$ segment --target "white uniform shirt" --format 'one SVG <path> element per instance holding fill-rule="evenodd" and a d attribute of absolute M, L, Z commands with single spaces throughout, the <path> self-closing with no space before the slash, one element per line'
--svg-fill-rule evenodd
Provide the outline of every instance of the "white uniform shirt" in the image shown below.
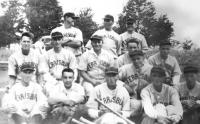
<path fill-rule="evenodd" d="M 58 27 L 54 29 L 53 29 L 51 33 L 53 32 L 57 32 L 57 31 L 62 33 L 64 37 L 64 44 L 66 39 L 67 42 L 68 39 L 74 41 L 72 40 L 77 40 L 81 42 L 83 42 L 83 38 L 82 33 L 80 29 L 74 27 L 66 28 L 63 26 L 65 25 Z M 76 49 L 66 46 L 64 47 L 68 50 L 69 50 L 76 55 L 80 55 L 82 53 L 81 48 L 81 47 Z"/>
<path fill-rule="evenodd" d="M 128 52 L 126 52 L 126 53 L 118 57 L 117 62 L 118 62 L 118 66 L 121 67 L 124 65 L 132 63 L 132 61 L 130 57 Z"/>
<path fill-rule="evenodd" d="M 58 53 L 55 52 L 54 49 L 49 50 L 45 56 L 46 61 L 47 71 L 50 72 L 50 73 L 53 77 L 57 79 L 61 79 L 62 75 L 62 70 L 65 68 L 77 69 L 77 62 L 74 54 L 70 51 L 62 48 L 60 52 Z"/>
<path fill-rule="evenodd" d="M 120 37 L 116 32 L 112 31 L 114 30 L 108 31 L 104 29 L 102 29 L 97 31 L 92 35 L 98 35 L 102 37 L 103 37 L 103 44 L 102 48 L 108 51 L 114 56 L 116 57 L 121 54 L 121 44 Z M 90 39 L 86 45 L 87 48 L 92 48 L 91 43 Z"/>

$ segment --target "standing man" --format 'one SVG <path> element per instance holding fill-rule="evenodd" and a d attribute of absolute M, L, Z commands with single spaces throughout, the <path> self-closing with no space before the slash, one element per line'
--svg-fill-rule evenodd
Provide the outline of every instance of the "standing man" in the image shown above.
<path fill-rule="evenodd" d="M 132 55 L 130 55 L 133 51 L 138 50 L 139 50 L 139 45 L 138 47 L 139 43 L 138 40 L 134 38 L 130 38 L 132 39 L 127 40 L 127 45 L 126 43 L 128 52 L 125 53 L 120 56 L 119 56 L 117 60 L 118 60 L 118 66 L 121 67 L 124 65 L 132 63 L 131 57 L 130 56 Z"/>
<path fill-rule="evenodd" d="M 171 45 L 172 44 L 168 41 L 162 41 L 159 46 L 159 53 L 156 54 L 150 57 L 149 58 L 148 60 L 149 64 L 153 65 L 154 66 L 158 66 L 162 67 L 165 71 L 166 75 L 166 83 L 170 85 L 175 85 L 179 83 L 180 79 L 181 71 L 178 63 L 175 57 L 174 57 L 170 55 L 169 56 Z"/>
<path fill-rule="evenodd" d="M 102 106 L 102 105 L 95 101 L 95 99 L 102 101 L 102 102 L 113 110 L 120 113 L 124 116 L 128 117 L 130 112 L 130 98 L 128 93 L 126 89 L 120 85 L 117 85 L 119 81 L 118 78 L 118 69 L 114 67 L 110 67 L 106 69 L 105 73 L 106 75 L 106 79 L 105 83 L 103 83 L 97 86 L 94 91 L 87 104 L 89 108 L 88 112 L 89 116 L 95 119 L 108 112 L 110 112 Z"/>
<path fill-rule="evenodd" d="M 140 50 L 143 50 L 141 51 L 146 52 L 148 50 L 148 46 L 145 38 L 143 35 L 138 33 L 134 31 L 134 20 L 130 18 L 128 18 L 126 22 L 126 25 L 127 31 L 122 34 L 120 34 L 121 39 L 122 43 L 122 54 L 124 54 L 127 50 L 127 42 L 130 38 L 134 38 L 138 40 L 139 41 L 139 45 L 138 45 Z"/>
<path fill-rule="evenodd" d="M 85 93 L 84 94 L 84 89 L 81 85 L 74 82 L 74 72 L 73 70 L 69 68 L 66 68 L 62 70 L 62 81 L 60 81 L 56 86 L 55 84 L 54 90 L 53 90 L 49 92 L 48 103 L 50 104 L 51 108 L 50 107 L 50 112 L 47 119 L 49 123 L 47 124 L 59 124 L 62 122 L 68 123 L 71 121 L 71 117 L 73 116 L 76 109 L 77 105 L 83 102 Z"/>
<path fill-rule="evenodd" d="M 151 76 L 150 74 L 151 80 L 151 84 L 150 84 L 142 90 L 141 94 L 142 102 L 146 116 L 144 116 L 144 118 L 141 124 L 153 124 L 157 123 L 166 124 L 171 124 L 178 123 L 182 117 L 183 111 L 182 107 L 178 93 L 176 89 L 168 85 L 164 84 L 166 75 L 164 69 L 163 69 L 160 67 L 153 67 L 151 70 Z"/>
<path fill-rule="evenodd" d="M 63 35 L 63 39 L 62 46 L 68 50 L 69 50 L 73 53 L 74 53 L 77 59 L 78 62 L 80 60 L 78 59 L 82 53 L 81 48 L 83 40 L 82 33 L 80 29 L 74 27 L 74 20 L 78 19 L 78 17 L 76 17 L 74 13 L 69 12 L 64 14 L 64 25 L 60 27 L 58 27 L 54 29 L 53 29 L 51 33 L 56 32 L 61 32 Z"/>
<path fill-rule="evenodd" d="M 28 32 L 24 32 L 23 34 L 22 32 L 20 44 L 21 44 L 21 50 L 14 53 L 9 57 L 8 62 L 8 74 L 10 79 L 9 82 L 10 87 L 15 84 L 16 80 L 21 80 L 21 78 L 19 74 L 21 71 L 21 67 L 25 64 L 31 64 L 34 68 L 34 74 L 33 78 L 34 82 L 36 82 L 43 68 L 41 65 L 42 58 L 41 58 L 40 54 L 33 49 L 31 47 L 33 40 L 32 42 L 33 37 L 34 37 L 32 33 Z M 40 83 L 39 80 L 38 83 Z"/>
<path fill-rule="evenodd" d="M 93 35 L 90 40 L 91 40 L 91 44 L 93 49 L 86 51 L 81 57 L 78 69 L 79 69 L 80 73 L 80 74 L 83 78 L 83 87 L 85 88 L 87 97 L 88 96 L 90 96 L 92 92 L 94 87 L 104 82 L 105 78 L 105 71 L 108 67 L 113 65 L 114 63 L 114 57 L 109 53 L 106 50 L 102 49 L 102 43 L 103 45 L 102 37 L 97 35 Z"/>
<path fill-rule="evenodd" d="M 200 111 L 200 83 L 197 81 L 198 73 L 199 72 L 197 67 L 193 66 L 187 66 L 185 67 L 184 68 L 184 74 L 185 82 L 183 82 L 177 85 L 178 90 L 180 95 L 182 105 L 183 105 L 184 112 L 183 117 L 182 124 L 190 124 L 188 123 L 195 124 L 199 124 L 200 122 L 200 115 L 199 117 Z"/>
<path fill-rule="evenodd" d="M 18 80 L 13 86 L 10 90 L 8 94 L 6 94 L 7 97 L 5 98 L 9 101 L 3 101 L 3 105 L 2 106 L 8 114 L 10 114 L 12 119 L 14 120 L 15 124 L 29 123 L 34 124 L 42 124 L 42 122 L 45 116 L 44 110 L 47 110 L 48 105 L 46 96 L 43 94 L 41 86 L 32 80 L 30 79 L 34 76 L 35 66 L 31 63 L 25 63 L 19 68 L 21 69 L 19 73 L 21 80 Z M 30 120 L 29 121 L 29 122 L 26 121 Z"/>
<path fill-rule="evenodd" d="M 104 29 L 99 30 L 94 33 L 93 35 L 97 35 L 102 37 L 103 39 L 103 46 L 102 48 L 106 50 L 110 53 L 117 58 L 120 54 L 121 56 L 121 44 L 120 37 L 114 30 L 113 32 L 112 26 L 114 23 L 114 17 L 111 15 L 105 15 L 104 20 Z M 87 45 L 86 43 L 86 48 L 92 49 L 90 48 L 92 48 L 91 43 L 91 41 L 88 41 Z"/>
<path fill-rule="evenodd" d="M 49 50 L 45 56 L 45 62 L 47 69 L 47 70 L 51 75 L 52 76 L 57 80 L 61 80 L 62 78 L 62 70 L 65 68 L 70 68 L 74 70 L 76 78 L 77 76 L 77 62 L 74 54 L 70 51 L 63 48 L 62 47 L 61 45 L 63 41 L 63 36 L 61 32 L 53 32 L 51 35 L 52 40 L 51 43 L 53 47 L 53 48 Z"/>

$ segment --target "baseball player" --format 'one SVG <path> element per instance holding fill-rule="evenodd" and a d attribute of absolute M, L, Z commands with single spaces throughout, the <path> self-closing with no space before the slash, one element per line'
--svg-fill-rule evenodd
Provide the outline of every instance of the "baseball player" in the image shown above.
<path fill-rule="evenodd" d="M 130 56 L 132 60 L 132 62 L 133 63 L 122 66 L 119 70 L 119 79 L 124 82 L 124 86 L 127 90 L 128 91 L 130 96 L 131 96 L 131 109 L 133 113 L 133 115 L 141 112 L 142 106 L 140 95 L 141 90 L 146 86 L 149 84 L 150 73 L 152 68 L 152 66 L 147 63 L 144 62 L 145 56 L 144 58 L 144 53 L 140 50 L 136 50 L 132 52 L 130 52 Z"/>
<path fill-rule="evenodd" d="M 200 122 L 199 118 L 200 110 L 200 84 L 197 80 L 198 74 L 198 68 L 194 66 L 190 65 L 185 67 L 184 68 L 184 75 L 185 81 L 177 85 L 178 90 L 180 95 L 182 105 L 183 105 L 184 112 L 183 117 L 182 124 L 190 124 L 188 123 L 195 124 L 199 124 Z"/>
<path fill-rule="evenodd" d="M 94 87 L 97 85 L 101 84 L 105 79 L 105 69 L 110 66 L 114 64 L 114 57 L 106 51 L 107 50 L 102 49 L 102 43 L 103 45 L 102 37 L 97 35 L 93 35 L 91 38 L 91 44 L 93 48 L 93 49 L 90 50 L 85 52 L 81 57 L 78 69 L 79 69 L 80 73 L 80 74 L 83 78 L 83 87 L 85 88 L 86 92 L 86 96 L 90 96 Z"/>
<path fill-rule="evenodd" d="M 151 84 L 150 84 L 142 90 L 141 94 L 142 102 L 144 109 L 144 111 L 146 115 L 143 120 L 141 124 L 153 124 L 158 123 L 165 124 L 178 123 L 182 117 L 183 111 L 182 107 L 177 90 L 174 88 L 166 84 L 164 84 L 166 75 L 164 69 L 160 67 L 153 67 L 151 70 Z"/>
<path fill-rule="evenodd" d="M 130 53 L 134 51 L 135 50 L 139 50 L 139 46 L 138 45 L 139 43 L 137 39 L 133 38 L 132 38 L 128 40 L 127 41 L 127 45 L 126 43 L 127 47 L 127 51 L 129 51 L 125 53 L 118 57 L 117 62 L 118 60 L 118 66 L 121 67 L 124 65 L 132 63 L 132 61 L 130 57 Z"/>
<path fill-rule="evenodd" d="M 114 17 L 111 15 L 105 15 L 104 20 L 104 29 L 101 29 L 95 32 L 93 35 L 98 35 L 102 37 L 103 39 L 103 46 L 102 48 L 106 50 L 110 53 L 117 58 L 119 54 L 120 56 L 121 54 L 121 44 L 120 37 L 116 32 L 112 30 L 112 26 L 114 23 Z M 89 40 L 85 47 L 89 49 L 91 49 L 92 48 L 91 43 L 91 41 Z"/>
<path fill-rule="evenodd" d="M 51 107 L 48 119 L 49 120 L 48 122 L 52 124 L 54 124 L 58 122 L 62 122 L 69 123 L 70 119 L 68 119 L 68 117 L 73 116 L 74 113 L 78 104 L 82 103 L 84 100 L 84 96 L 85 94 L 84 89 L 81 85 L 74 82 L 74 72 L 73 70 L 69 68 L 66 68 L 62 70 L 62 81 L 61 81 L 56 85 L 54 86 L 54 90 L 49 91 L 48 103 L 52 106 Z M 52 117 L 53 119 L 53 120 L 51 119 Z"/>
<path fill-rule="evenodd" d="M 47 71 L 57 80 L 61 80 L 62 78 L 62 70 L 65 68 L 70 68 L 74 70 L 75 74 L 75 79 L 77 76 L 77 62 L 74 54 L 70 51 L 63 48 L 62 48 L 61 44 L 63 40 L 63 36 L 61 32 L 53 32 L 51 35 L 52 40 L 51 43 L 53 47 L 53 48 L 49 50 L 45 56 L 45 62 Z"/>
<path fill-rule="evenodd" d="M 130 18 L 128 18 L 126 22 L 126 25 L 127 31 L 121 34 L 120 33 L 120 37 L 122 42 L 122 54 L 124 54 L 127 50 L 127 41 L 131 38 L 133 38 L 138 39 L 139 43 L 139 45 L 138 45 L 140 50 L 143 50 L 141 51 L 146 52 L 148 50 L 148 46 L 145 38 L 143 35 L 138 33 L 134 31 L 134 20 Z"/>
<path fill-rule="evenodd" d="M 159 46 L 159 53 L 156 54 L 150 57 L 149 58 L 148 60 L 149 64 L 150 64 L 154 66 L 158 66 L 162 67 L 165 71 L 166 75 L 166 83 L 170 85 L 175 85 L 179 83 L 180 79 L 181 71 L 178 63 L 175 57 L 174 57 L 170 55 L 169 55 L 171 44 L 169 41 L 162 41 Z"/>
<path fill-rule="evenodd" d="M 33 36 L 33 34 L 29 32 L 23 32 L 21 36 L 21 42 L 20 40 L 21 46 L 21 50 L 14 53 L 9 57 L 8 62 L 8 74 L 10 79 L 9 84 L 10 82 L 10 88 L 14 83 L 15 85 L 16 80 L 21 80 L 21 78 L 19 74 L 21 71 L 21 67 L 25 64 L 30 64 L 34 66 L 34 74 L 33 79 L 35 83 L 36 81 L 36 80 L 40 73 L 42 73 L 43 67 L 41 63 L 42 63 L 42 58 L 39 53 L 35 51 L 35 50 L 31 48 Z"/>
<path fill-rule="evenodd" d="M 88 112 L 89 116 L 96 119 L 105 113 L 109 112 L 106 108 L 97 102 L 96 103 L 95 99 L 102 101 L 102 102 L 113 110 L 120 113 L 124 116 L 128 117 L 130 114 L 130 98 L 128 93 L 126 89 L 120 85 L 116 85 L 120 82 L 118 79 L 118 69 L 114 67 L 109 67 L 108 69 L 107 67 L 105 74 L 106 72 L 106 83 L 103 83 L 95 87 L 94 92 L 90 97 L 87 106 L 89 107 Z"/>
<path fill-rule="evenodd" d="M 34 76 L 35 67 L 34 65 L 30 63 L 26 63 L 21 66 L 21 70 L 19 74 L 21 78 L 21 80 L 18 80 L 9 91 L 8 95 L 7 93 L 6 96 L 6 101 L 3 101 L 2 107 L 3 107 L 8 114 L 10 114 L 12 119 L 14 120 L 15 124 L 29 123 L 36 124 L 42 124 L 42 120 L 44 119 L 45 115 L 45 110 L 47 110 L 48 105 L 46 96 L 43 94 L 42 89 L 40 85 L 36 83 L 31 80 L 32 76 Z"/>
<path fill-rule="evenodd" d="M 62 46 L 68 50 L 69 50 L 73 53 L 74 53 L 78 60 L 79 60 L 78 58 L 82 53 L 81 48 L 83 40 L 82 33 L 80 29 L 74 27 L 74 21 L 79 18 L 77 17 L 76 17 L 74 13 L 68 12 L 64 14 L 64 25 L 60 27 L 58 27 L 52 30 L 51 35 L 54 32 L 61 32 L 63 35 L 63 39 Z"/>

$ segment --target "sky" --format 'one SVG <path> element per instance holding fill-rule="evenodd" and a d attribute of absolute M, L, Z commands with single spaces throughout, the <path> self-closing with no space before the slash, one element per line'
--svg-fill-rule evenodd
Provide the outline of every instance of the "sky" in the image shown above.
<path fill-rule="evenodd" d="M 183 41 L 186 39 L 192 40 L 200 45 L 200 13 L 199 15 L 200 9 L 200 0 L 149 0 L 152 1 L 156 8 L 156 11 L 160 14 L 167 14 L 169 19 L 174 23 L 174 31 L 175 37 L 174 35 L 173 39 L 181 41 Z M 116 22 L 117 21 L 119 13 L 121 13 L 128 0 L 58 0 L 63 9 L 63 12 L 75 12 L 75 15 L 79 13 L 80 9 L 89 7 L 91 8 L 93 13 L 94 13 L 93 19 L 99 24 L 103 23 L 103 19 L 104 15 L 108 14 L 112 14 L 115 18 Z M 0 9 L 0 11 L 0 16 L 2 13 Z M 2 0 L 0 0 L 1 3 Z"/>

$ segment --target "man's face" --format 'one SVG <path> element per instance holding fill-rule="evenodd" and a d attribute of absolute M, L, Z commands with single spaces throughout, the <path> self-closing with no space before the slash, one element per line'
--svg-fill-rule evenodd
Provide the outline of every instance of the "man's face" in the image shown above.
<path fill-rule="evenodd" d="M 104 27 L 107 29 L 111 29 L 113 24 L 113 21 L 110 19 L 104 19 Z"/>
<path fill-rule="evenodd" d="M 24 36 L 23 36 L 21 40 L 21 46 L 23 50 L 30 50 L 32 43 L 32 41 L 30 37 Z"/>
<path fill-rule="evenodd" d="M 164 83 L 165 79 L 165 77 L 160 75 L 159 73 L 153 73 L 155 72 L 151 73 L 150 78 L 151 76 L 151 82 L 155 87 L 159 87 L 163 85 L 161 84 Z"/>
<path fill-rule="evenodd" d="M 74 26 L 74 19 L 71 17 L 65 17 L 64 23 L 65 25 L 69 25 Z"/>
<path fill-rule="evenodd" d="M 140 55 L 135 55 L 131 57 L 133 63 L 135 67 L 142 67 L 144 63 L 144 57 Z"/>
<path fill-rule="evenodd" d="M 190 87 L 194 87 L 195 83 L 197 79 L 197 74 L 195 73 L 188 73 L 184 74 L 185 79 L 188 86 Z"/>
<path fill-rule="evenodd" d="M 94 39 L 91 41 L 91 44 L 94 50 L 97 51 L 101 50 L 103 42 L 102 40 Z"/>
<path fill-rule="evenodd" d="M 117 85 L 116 82 L 118 79 L 118 75 L 116 74 L 106 74 L 106 78 L 105 76 L 107 84 L 107 86 L 110 88 L 115 89 Z"/>
<path fill-rule="evenodd" d="M 134 27 L 132 23 L 130 24 L 126 24 L 127 31 L 130 32 L 134 31 Z"/>
<path fill-rule="evenodd" d="M 26 71 L 22 71 L 20 74 L 21 79 L 23 82 L 24 83 L 27 85 L 29 84 L 32 79 L 33 75 L 33 72 L 35 71 L 29 70 L 24 70 Z"/>
<path fill-rule="evenodd" d="M 168 45 L 163 45 L 165 46 L 160 46 L 160 49 L 159 47 L 161 57 L 167 58 L 168 54 L 169 56 L 170 48 L 172 46 Z"/>
<path fill-rule="evenodd" d="M 65 88 L 69 89 L 70 88 L 71 88 L 73 80 L 74 80 L 74 74 L 71 72 L 64 72 L 62 76 L 62 78 Z"/>
<path fill-rule="evenodd" d="M 134 51 L 137 50 L 138 50 L 138 45 L 135 43 L 128 43 L 127 45 L 127 49 L 129 53 Z"/>
<path fill-rule="evenodd" d="M 52 44 L 53 48 L 57 48 L 61 47 L 61 44 L 63 39 L 61 38 L 58 39 L 56 38 L 51 40 L 51 46 Z"/>

